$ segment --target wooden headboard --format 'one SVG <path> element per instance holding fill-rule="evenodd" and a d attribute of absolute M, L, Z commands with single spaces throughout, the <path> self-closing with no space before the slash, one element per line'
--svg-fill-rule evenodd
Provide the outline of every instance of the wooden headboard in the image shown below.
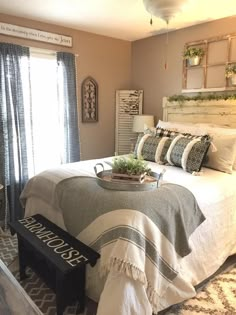
<path fill-rule="evenodd" d="M 163 99 L 163 120 L 166 121 L 184 122 L 199 123 L 212 123 L 233 128 L 236 128 L 236 100 L 223 100 L 187 101 L 179 102 L 177 101 L 169 102 L 166 96 Z"/>

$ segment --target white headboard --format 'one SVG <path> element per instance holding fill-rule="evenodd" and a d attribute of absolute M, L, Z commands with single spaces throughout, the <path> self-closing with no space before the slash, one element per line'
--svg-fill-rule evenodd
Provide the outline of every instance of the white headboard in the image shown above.
<path fill-rule="evenodd" d="M 163 121 L 187 122 L 198 123 L 200 122 L 205 123 L 212 123 L 230 127 L 232 128 L 236 128 L 236 100 L 223 100 L 187 101 L 177 101 L 169 102 L 166 96 L 163 99 Z"/>

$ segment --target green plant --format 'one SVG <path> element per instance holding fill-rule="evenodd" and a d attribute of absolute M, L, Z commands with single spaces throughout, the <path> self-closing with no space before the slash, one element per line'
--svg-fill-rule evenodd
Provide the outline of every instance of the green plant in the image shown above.
<path fill-rule="evenodd" d="M 225 69 L 225 77 L 228 78 L 232 77 L 235 73 L 236 75 L 236 64 L 228 64 Z"/>
<path fill-rule="evenodd" d="M 150 176 L 151 170 L 147 165 L 147 162 L 142 159 L 135 159 L 132 155 L 128 157 L 121 157 L 115 158 L 113 159 L 112 168 L 112 172 L 115 173 L 131 175 L 140 175 L 144 173 L 145 173 Z"/>
<path fill-rule="evenodd" d="M 187 47 L 183 53 L 184 60 L 185 59 L 187 59 L 198 56 L 199 58 L 200 56 L 200 58 L 204 56 L 204 52 L 205 53 L 203 48 L 199 47 L 200 48 L 194 47 L 190 47 L 192 46 L 188 47 Z"/>
<path fill-rule="evenodd" d="M 174 102 L 175 101 L 180 103 L 180 104 L 186 101 L 192 101 L 190 100 L 196 101 L 215 100 L 236 100 L 236 94 L 218 94 L 214 93 L 210 94 L 206 94 L 198 93 L 198 94 L 194 96 L 190 96 L 179 94 L 181 95 L 175 95 L 168 97 L 168 101 L 170 102 Z"/>

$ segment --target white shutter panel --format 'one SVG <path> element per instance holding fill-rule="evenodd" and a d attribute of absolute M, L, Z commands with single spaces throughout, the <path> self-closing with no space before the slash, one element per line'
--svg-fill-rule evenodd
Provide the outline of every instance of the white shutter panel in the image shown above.
<path fill-rule="evenodd" d="M 116 90 L 116 116 L 115 147 L 115 155 L 128 154 L 131 150 L 132 139 L 137 137 L 136 133 L 132 132 L 133 118 L 134 115 L 138 115 L 142 114 L 143 94 L 143 90 Z"/>

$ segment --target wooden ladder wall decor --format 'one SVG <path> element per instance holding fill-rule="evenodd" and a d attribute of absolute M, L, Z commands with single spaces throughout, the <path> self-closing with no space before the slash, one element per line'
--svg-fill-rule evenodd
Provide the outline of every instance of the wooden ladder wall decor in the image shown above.
<path fill-rule="evenodd" d="M 236 89 L 236 87 L 231 84 L 230 80 L 225 77 L 225 69 L 227 65 L 232 64 L 236 64 L 236 34 L 230 34 L 197 41 L 189 42 L 185 44 L 184 50 L 189 47 L 203 48 L 205 53 L 202 59 L 200 64 L 196 66 L 188 66 L 187 60 L 183 60 L 182 93 L 199 92 L 231 91 Z"/>

